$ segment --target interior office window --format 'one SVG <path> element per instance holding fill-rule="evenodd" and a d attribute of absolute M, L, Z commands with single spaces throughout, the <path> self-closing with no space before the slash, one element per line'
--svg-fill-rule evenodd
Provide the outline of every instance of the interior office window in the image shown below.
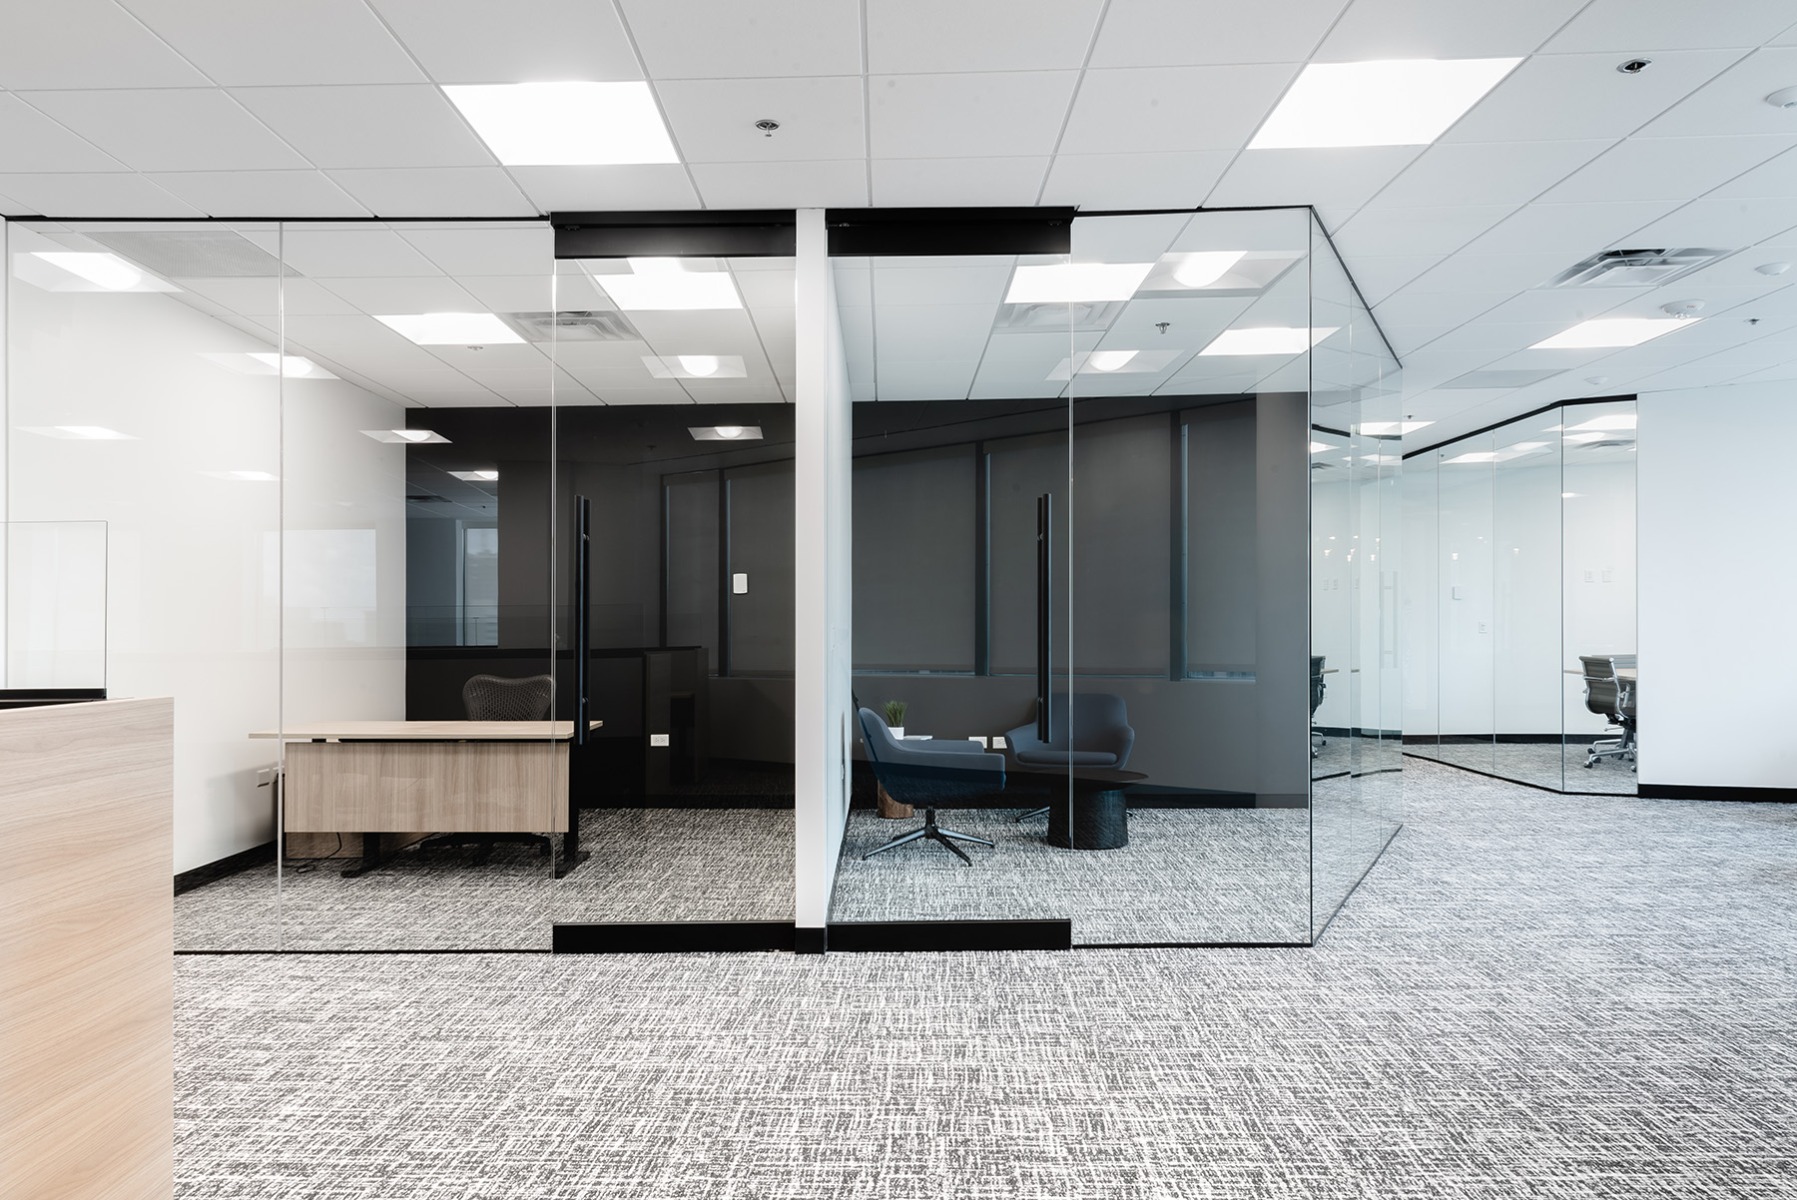
<path fill-rule="evenodd" d="M 708 669 L 715 674 L 718 670 L 719 538 L 719 476 L 716 470 L 665 477 L 664 484 L 666 646 L 706 646 Z"/>
<path fill-rule="evenodd" d="M 462 631 L 461 644 L 475 646 L 496 646 L 498 642 L 498 575 L 499 553 L 497 525 L 474 525 L 462 521 L 460 528 L 462 547 Z"/>
<path fill-rule="evenodd" d="M 963 445 L 905 453 L 873 455 L 856 458 L 853 469 L 854 541 L 853 590 L 856 607 L 853 660 L 857 669 L 887 672 L 973 672 L 974 660 L 976 522 L 978 518 L 975 446 Z"/>
<path fill-rule="evenodd" d="M 1192 678 L 1253 678 L 1257 656 L 1256 423 L 1253 401 L 1220 404 L 1184 413 L 1186 624 L 1187 673 Z"/>
<path fill-rule="evenodd" d="M 1075 426 L 1073 460 L 1073 569 L 1079 584 L 1071 614 L 1075 674 L 1100 676 L 1167 675 L 1169 624 L 1168 611 L 1172 508 L 1172 425 L 1168 415 L 1158 414 L 1080 423 Z"/>

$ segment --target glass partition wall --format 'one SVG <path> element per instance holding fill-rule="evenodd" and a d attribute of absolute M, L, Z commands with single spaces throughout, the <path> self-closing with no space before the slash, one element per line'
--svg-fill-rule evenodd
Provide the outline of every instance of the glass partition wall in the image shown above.
<path fill-rule="evenodd" d="M 1355 555 L 1339 615 L 1312 592 L 1308 528 L 1339 516 L 1343 538 L 1396 539 L 1383 520 L 1396 499 L 1397 457 L 1377 425 L 1396 418 L 1392 358 L 1305 209 L 1074 218 L 1067 257 L 837 258 L 834 272 L 855 407 L 855 681 L 864 709 L 902 702 L 905 748 L 875 747 L 921 765 L 922 737 L 978 743 L 932 760 L 941 769 L 965 753 L 960 793 L 945 785 L 934 825 L 982 840 L 932 844 L 923 811 L 888 805 L 877 761 L 858 797 L 836 883 L 832 922 L 1016 918 L 1069 919 L 1075 945 L 1310 942 L 1394 831 L 1398 731 L 1393 564 Z M 1312 641 L 1336 638 L 1342 732 L 1329 749 L 1342 766 L 1311 790 Z M 1038 727 L 1037 639 L 1041 628 L 1035 501 L 1049 495 L 1050 739 Z M 1346 427 L 1340 500 L 1313 493 L 1308 465 L 1324 401 Z M 1335 273 L 1326 290 L 1316 282 L 1324 257 Z M 984 788 L 966 780 L 986 760 Z"/>
<path fill-rule="evenodd" d="M 1636 742 L 1634 402 L 1630 398 L 1557 405 L 1480 433 L 1413 454 L 1406 466 L 1407 559 L 1416 585 L 1407 606 L 1414 657 L 1406 741 L 1409 754 L 1543 788 L 1573 793 L 1633 793 Z"/>

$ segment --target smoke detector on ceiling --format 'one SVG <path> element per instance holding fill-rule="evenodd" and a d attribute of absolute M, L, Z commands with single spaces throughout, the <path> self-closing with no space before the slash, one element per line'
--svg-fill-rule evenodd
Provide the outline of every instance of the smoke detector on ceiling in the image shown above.
<path fill-rule="evenodd" d="M 1766 96 L 1765 101 L 1772 106 L 1784 109 L 1797 109 L 1797 86 L 1780 89 Z"/>
<path fill-rule="evenodd" d="M 1547 283 L 1547 287 L 1603 287 L 1652 286 L 1667 283 L 1724 257 L 1731 251 L 1711 248 L 1629 248 L 1603 251 L 1579 262 L 1557 275 Z"/>
<path fill-rule="evenodd" d="M 1697 298 L 1670 302 L 1661 306 L 1663 311 L 1676 319 L 1685 320 L 1694 318 L 1705 306 L 1705 301 Z"/>
<path fill-rule="evenodd" d="M 1789 270 L 1792 265 L 1788 262 L 1768 262 L 1755 267 L 1756 272 L 1768 276 L 1778 276 Z"/>

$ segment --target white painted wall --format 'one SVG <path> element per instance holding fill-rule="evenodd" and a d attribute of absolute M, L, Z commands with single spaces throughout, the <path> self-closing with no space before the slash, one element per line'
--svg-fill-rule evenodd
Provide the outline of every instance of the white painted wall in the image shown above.
<path fill-rule="evenodd" d="M 272 789 L 258 786 L 258 770 L 276 761 L 275 744 L 246 736 L 288 718 L 403 716 L 403 447 L 380 445 L 356 431 L 403 425 L 402 409 L 340 381 L 301 381 L 235 373 L 200 355 L 270 350 L 272 345 L 158 293 L 51 292 L 14 278 L 11 284 L 6 498 L 15 521 L 101 520 L 109 524 L 107 683 L 112 696 L 174 696 L 176 738 L 175 871 L 183 871 L 269 841 L 273 835 Z M 99 425 L 130 434 L 129 441 L 66 440 L 19 432 L 24 426 Z M 207 472 L 264 471 L 280 481 L 238 481 Z M 283 610 L 282 494 L 287 502 L 286 603 Z M 21 239 L 40 235 L 14 228 L 11 251 L 22 252 Z M 288 627 L 289 654 L 283 664 L 282 619 Z"/>
<path fill-rule="evenodd" d="M 849 804 L 849 763 L 853 744 L 851 690 L 852 651 L 851 408 L 846 356 L 830 265 L 822 209 L 797 212 L 796 305 L 797 390 L 795 404 L 795 922 L 799 928 L 824 928 Z"/>
<path fill-rule="evenodd" d="M 1791 690 L 1790 610 L 1797 590 L 1797 561 L 1785 546 L 1791 520 L 1790 447 L 1797 438 L 1797 383 L 1770 383 L 1643 394 L 1639 400 L 1641 749 L 1638 776 L 1643 784 L 1763 788 L 1797 788 L 1797 741 L 1783 728 Z"/>

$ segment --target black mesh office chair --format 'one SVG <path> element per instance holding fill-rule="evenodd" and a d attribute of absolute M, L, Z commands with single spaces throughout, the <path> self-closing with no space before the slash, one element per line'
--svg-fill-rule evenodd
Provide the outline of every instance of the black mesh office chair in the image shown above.
<path fill-rule="evenodd" d="M 1324 697 L 1326 690 L 1324 671 L 1326 656 L 1311 656 L 1310 692 L 1310 709 L 1313 726 L 1316 713 Z M 1311 736 L 1311 753 L 1313 759 L 1318 757 L 1320 748 L 1327 745 L 1327 738 L 1313 729 Z"/>
<path fill-rule="evenodd" d="M 553 699 L 553 676 L 546 674 L 523 677 L 506 677 L 479 673 L 466 681 L 462 694 L 466 718 L 471 721 L 540 721 L 548 719 Z M 491 856 L 494 846 L 499 842 L 535 844 L 540 855 L 549 855 L 553 848 L 550 836 L 526 833 L 452 833 L 429 838 L 420 844 L 420 850 L 475 844 L 477 849 L 472 861 L 476 865 L 485 863 Z"/>
<path fill-rule="evenodd" d="M 1619 677 L 1618 668 L 1635 668 L 1637 659 L 1634 655 L 1580 656 L 1585 690 L 1585 701 L 1588 711 L 1603 717 L 1620 732 L 1620 737 L 1595 741 L 1588 751 L 1584 766 L 1591 769 L 1601 758 L 1626 756 L 1632 765 L 1636 757 L 1637 737 L 1636 681 Z"/>

